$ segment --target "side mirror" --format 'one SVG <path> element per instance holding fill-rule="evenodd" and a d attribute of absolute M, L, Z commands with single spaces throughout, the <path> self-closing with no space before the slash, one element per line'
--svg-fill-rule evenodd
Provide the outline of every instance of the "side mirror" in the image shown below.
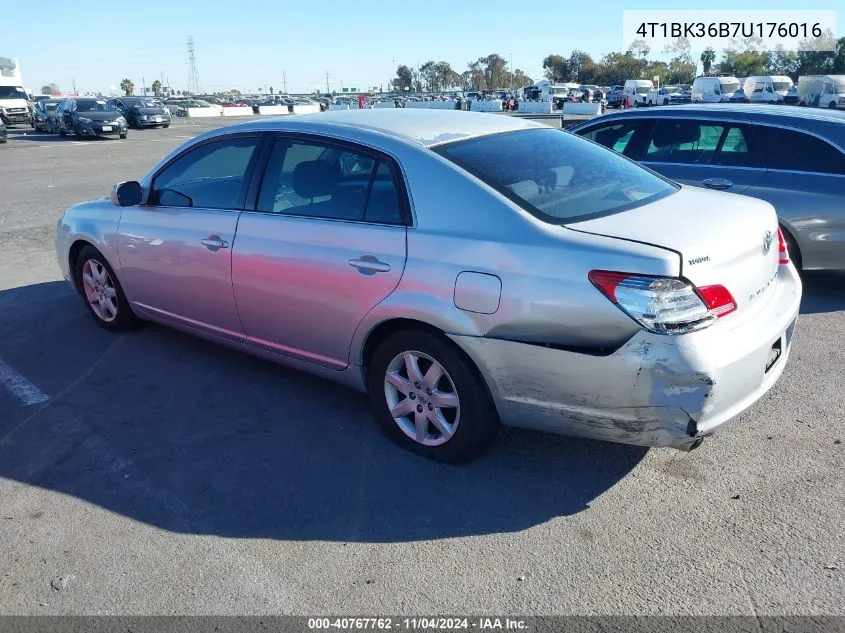
<path fill-rule="evenodd" d="M 142 189 L 140 184 L 136 181 L 129 181 L 117 184 L 113 188 L 111 194 L 111 200 L 114 205 L 122 207 L 133 206 L 140 204 L 142 197 Z"/>

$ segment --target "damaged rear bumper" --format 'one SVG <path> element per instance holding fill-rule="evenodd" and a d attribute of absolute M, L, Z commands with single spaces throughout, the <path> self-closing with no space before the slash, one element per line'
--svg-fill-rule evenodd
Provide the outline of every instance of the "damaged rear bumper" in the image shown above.
<path fill-rule="evenodd" d="M 688 451 L 761 398 L 779 378 L 788 359 L 801 296 L 801 281 L 792 266 L 780 266 L 777 286 L 763 309 L 755 311 L 753 318 L 732 322 L 729 316 L 704 330 L 681 336 L 667 336 L 641 331 L 611 355 L 598 356 L 512 341 L 454 335 L 450 337 L 475 361 L 487 383 L 501 419 L 507 425 L 644 446 L 666 446 Z"/>

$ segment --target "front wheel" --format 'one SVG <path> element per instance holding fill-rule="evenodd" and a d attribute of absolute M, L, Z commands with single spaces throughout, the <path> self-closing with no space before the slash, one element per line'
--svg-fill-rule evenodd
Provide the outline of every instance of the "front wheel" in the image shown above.
<path fill-rule="evenodd" d="M 127 133 L 122 133 L 124 134 L 120 134 L 119 137 L 121 139 L 126 139 L 128 135 Z"/>
<path fill-rule="evenodd" d="M 77 259 L 75 269 L 76 284 L 85 302 L 87 308 L 97 324 L 107 330 L 117 332 L 134 329 L 142 323 L 133 312 L 114 271 L 100 252 L 90 244 L 82 249 Z"/>
<path fill-rule="evenodd" d="M 837 108 L 837 104 L 835 101 L 831 101 L 829 104 L 829 108 L 831 109 L 835 109 Z"/>
<path fill-rule="evenodd" d="M 375 349 L 368 370 L 368 389 L 374 414 L 382 429 L 389 438 L 407 450 L 433 460 L 454 464 L 467 462 L 481 455 L 494 439 L 499 425 L 497 414 L 476 367 L 450 341 L 436 334 L 419 330 L 406 330 L 391 335 Z"/>
<path fill-rule="evenodd" d="M 165 124 L 161 127 L 165 129 L 166 129 L 170 127 L 170 126 L 169 122 L 168 124 Z"/>

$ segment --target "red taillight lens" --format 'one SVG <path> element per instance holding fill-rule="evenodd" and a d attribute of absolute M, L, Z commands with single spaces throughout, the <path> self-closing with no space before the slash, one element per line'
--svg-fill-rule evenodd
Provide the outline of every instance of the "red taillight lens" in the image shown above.
<path fill-rule="evenodd" d="M 782 231 L 780 227 L 778 229 L 779 251 L 779 264 L 784 265 L 790 263 L 790 258 L 788 250 L 787 244 Z"/>
<path fill-rule="evenodd" d="M 705 328 L 720 318 L 738 309 L 736 303 L 728 290 L 722 286 L 695 287 L 686 280 L 672 277 L 660 277 L 612 271 L 593 270 L 589 274 L 589 279 L 605 296 L 644 328 L 652 332 L 672 335 L 683 334 Z"/>
<path fill-rule="evenodd" d="M 697 291 L 712 314 L 718 317 L 722 317 L 736 310 L 736 302 L 730 293 L 724 286 L 718 285 L 697 288 Z"/>
<path fill-rule="evenodd" d="M 616 272 L 594 270 L 589 273 L 588 277 L 592 283 L 598 287 L 612 302 L 617 302 L 616 292 L 616 288 L 626 279 L 633 276 L 633 274 Z"/>

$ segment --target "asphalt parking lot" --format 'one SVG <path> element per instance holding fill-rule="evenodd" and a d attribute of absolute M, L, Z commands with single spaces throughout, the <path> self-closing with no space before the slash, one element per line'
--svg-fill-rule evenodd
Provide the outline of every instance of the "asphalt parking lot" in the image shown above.
<path fill-rule="evenodd" d="M 67 205 L 108 194 L 112 183 L 137 178 L 183 140 L 220 123 L 176 120 L 170 130 L 131 130 L 127 140 L 74 141 L 14 127 L 0 153 L 0 373 L 6 382 L 22 376 L 31 387 L 26 399 L 0 388 L 0 614 L 759 614 L 845 614 L 845 313 L 845 276 L 807 274 L 802 312 L 788 368 L 771 393 L 724 431 L 690 454 L 664 449 L 653 450 L 518 431 L 503 431 L 492 453 L 465 467 L 450 467 L 416 458 L 382 439 L 370 417 L 366 398 L 347 389 L 153 325 L 128 335 L 111 335 L 94 325 L 78 296 L 61 280 L 52 245 L 56 221 Z"/>

